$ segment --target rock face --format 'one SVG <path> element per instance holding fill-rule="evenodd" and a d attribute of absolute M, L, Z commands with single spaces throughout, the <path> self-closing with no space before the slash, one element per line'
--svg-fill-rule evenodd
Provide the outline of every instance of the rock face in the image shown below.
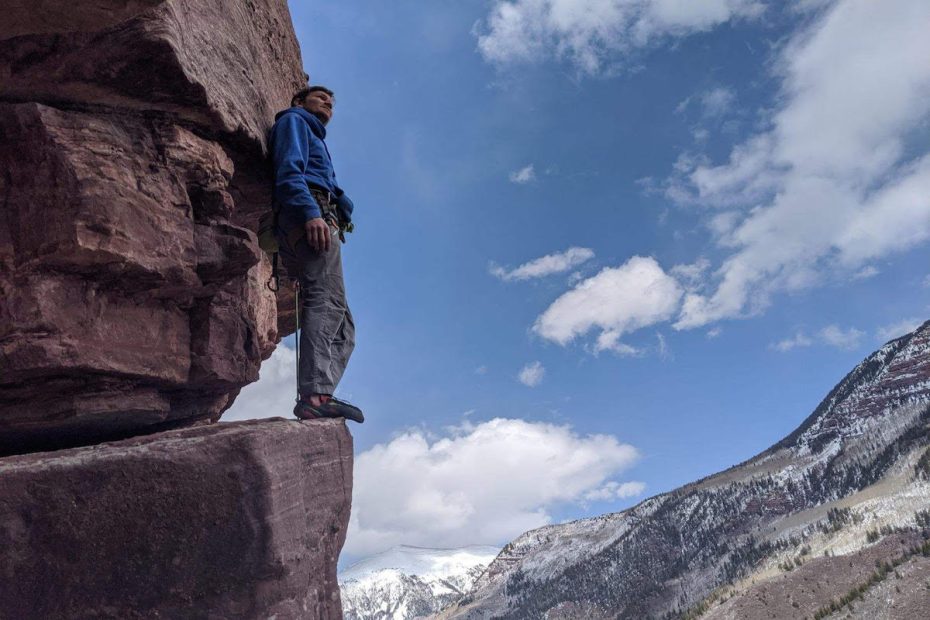
<path fill-rule="evenodd" d="M 279 338 L 276 304 L 288 309 L 292 302 L 283 293 L 280 301 L 265 287 L 271 268 L 254 235 L 258 217 L 270 204 L 265 137 L 274 115 L 306 81 L 285 0 L 253 0 L 236 4 L 217 0 L 107 0 L 90 4 L 43 0 L 6 6 L 0 26 L 0 427 L 0 455 L 77 445 L 217 420 L 243 386 L 257 379 L 260 362 L 269 356 Z"/>
<path fill-rule="evenodd" d="M 308 618 L 333 619 L 342 617 L 335 565 L 348 527 L 352 478 L 352 440 L 342 421 L 297 422 L 276 418 L 176 430 L 107 444 L 0 459 L 0 618 L 20 619 L 133 618 Z"/>
<path fill-rule="evenodd" d="M 737 618 L 745 620 L 841 617 L 927 618 L 930 600 L 924 579 L 930 549 L 930 321 L 915 332 L 884 345 L 844 378 L 797 431 L 759 456 L 726 471 L 646 501 L 627 511 L 529 531 L 507 545 L 459 604 L 440 615 L 445 618 L 553 619 L 594 618 Z M 889 579 L 884 565 L 895 565 L 902 576 Z M 856 590 L 856 611 L 841 603 Z M 894 615 L 878 615 L 890 600 L 896 605 Z"/>

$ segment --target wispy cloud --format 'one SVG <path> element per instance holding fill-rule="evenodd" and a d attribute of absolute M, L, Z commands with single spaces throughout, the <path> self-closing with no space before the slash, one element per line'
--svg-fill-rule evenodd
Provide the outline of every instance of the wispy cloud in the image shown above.
<path fill-rule="evenodd" d="M 813 340 L 802 333 L 798 332 L 793 336 L 769 345 L 771 349 L 784 353 L 799 348 L 808 347 L 813 344 Z"/>
<path fill-rule="evenodd" d="M 530 164 L 509 174 L 509 180 L 514 183 L 519 184 L 526 184 L 535 180 L 536 176 L 533 164 Z"/>
<path fill-rule="evenodd" d="M 616 499 L 623 499 L 640 496 L 645 492 L 647 485 L 639 481 L 633 481 L 620 483 L 615 481 L 610 481 L 601 487 L 585 494 L 584 499 L 590 501 L 608 501 Z"/>
<path fill-rule="evenodd" d="M 837 348 L 850 350 L 858 347 L 864 334 L 864 332 L 854 328 L 844 330 L 836 325 L 830 325 L 819 331 L 819 337 L 821 341 L 830 346 Z"/>
<path fill-rule="evenodd" d="M 876 331 L 876 335 L 879 340 L 883 342 L 889 341 L 912 332 L 922 325 L 925 320 L 917 317 L 910 317 L 879 327 Z"/>
<path fill-rule="evenodd" d="M 862 338 L 865 334 L 860 330 L 853 328 L 843 329 L 832 323 L 818 331 L 814 337 L 810 337 L 802 331 L 797 331 L 795 335 L 777 342 L 770 345 L 771 349 L 784 353 L 799 348 L 810 347 L 816 343 L 840 349 L 849 350 L 857 348 L 860 344 Z"/>
<path fill-rule="evenodd" d="M 504 281 L 523 280 L 538 278 L 554 274 L 566 272 L 586 262 L 594 257 L 594 252 L 589 248 L 573 247 L 563 252 L 551 254 L 529 261 L 512 270 L 508 270 L 492 263 L 490 267 L 490 273 Z"/>
<path fill-rule="evenodd" d="M 524 385 L 530 387 L 536 387 L 541 383 L 545 375 L 545 369 L 540 361 L 535 361 L 524 366 L 518 374 L 517 379 Z"/>
<path fill-rule="evenodd" d="M 593 75 L 621 61 L 624 56 L 639 49 L 647 48 L 668 37 L 678 37 L 708 30 L 734 19 L 757 17 L 765 9 L 758 0 L 704 0 L 700 2 L 685 2 L 673 0 L 496 0 L 486 21 L 477 28 L 479 51 L 486 60 L 500 66 L 539 61 L 552 58 L 569 61 L 580 71 Z"/>
<path fill-rule="evenodd" d="M 697 95 L 689 97 L 681 102 L 676 108 L 676 112 L 682 113 L 695 104 L 699 106 L 700 113 L 705 119 L 721 118 L 731 111 L 736 101 L 736 94 L 732 89 L 724 87 L 718 87 L 703 92 Z"/>
<path fill-rule="evenodd" d="M 930 63 L 915 63 L 914 58 L 930 58 L 930 39 L 925 35 L 930 21 L 930 4 L 922 0 L 898 0 L 883 3 L 838 0 L 784 45 L 774 66 L 781 79 L 780 105 L 767 120 L 768 128 L 733 148 L 727 163 L 714 166 L 701 157 L 683 158 L 668 196 L 722 210 L 713 229 L 718 247 L 729 253 L 702 292 L 688 292 L 676 328 L 694 328 L 725 318 L 747 316 L 764 310 L 775 293 L 813 287 L 841 273 L 869 276 L 868 262 L 930 241 L 930 152 L 926 147 L 906 148 L 907 137 L 930 118 Z"/>
<path fill-rule="evenodd" d="M 868 279 L 880 274 L 880 270 L 872 265 L 867 265 L 854 274 L 853 277 L 854 280 L 861 280 Z"/>

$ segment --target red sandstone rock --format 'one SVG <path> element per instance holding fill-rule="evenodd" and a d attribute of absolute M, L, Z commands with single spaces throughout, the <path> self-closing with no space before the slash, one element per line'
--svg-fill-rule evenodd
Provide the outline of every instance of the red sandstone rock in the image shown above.
<path fill-rule="evenodd" d="M 289 309 L 294 301 L 286 288 L 277 297 L 265 287 L 271 268 L 253 233 L 271 198 L 264 143 L 274 115 L 306 81 L 285 0 L 228 3 L 221 0 L 105 0 L 93 3 L 42 0 L 8 6 L 0 25 L 0 101 L 0 149 L 0 455 L 75 445 L 216 420 L 246 384 L 257 379 L 259 366 L 280 339 L 276 306 Z"/>
<path fill-rule="evenodd" d="M 0 98 L 24 101 L 64 102 L 142 110 L 160 110 L 220 132 L 237 132 L 256 145 L 264 144 L 266 131 L 275 112 L 289 104 L 292 93 L 306 83 L 300 60 L 300 53 L 285 0 L 253 0 L 233 3 L 222 0 L 108 0 L 94 3 L 42 0 L 34 3 L 18 2 L 7 8 L 0 24 Z"/>
<path fill-rule="evenodd" d="M 352 476 L 352 440 L 342 421 L 301 422 L 272 419 L 182 429 L 108 444 L 0 459 L 0 618 L 33 619 L 114 618 L 226 618 L 329 619 L 342 618 L 335 566 L 348 526 Z"/>

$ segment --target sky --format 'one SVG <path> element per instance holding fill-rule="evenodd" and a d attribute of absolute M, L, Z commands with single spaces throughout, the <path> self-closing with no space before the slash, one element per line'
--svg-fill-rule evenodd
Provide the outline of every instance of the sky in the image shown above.
<path fill-rule="evenodd" d="M 355 202 L 356 229 L 343 249 L 348 297 L 357 325 L 357 347 L 337 394 L 362 407 L 368 420 L 351 427 L 355 448 L 353 507 L 343 563 L 401 544 L 436 547 L 505 543 L 530 528 L 619 510 L 752 457 L 791 432 L 850 369 L 880 345 L 930 319 L 930 10 L 927 0 L 808 0 L 792 3 L 757 0 L 402 0 L 320 0 L 289 3 L 308 74 L 337 93 L 328 139 L 340 183 Z M 294 397 L 293 337 L 282 342 L 223 420 L 290 415 Z"/>

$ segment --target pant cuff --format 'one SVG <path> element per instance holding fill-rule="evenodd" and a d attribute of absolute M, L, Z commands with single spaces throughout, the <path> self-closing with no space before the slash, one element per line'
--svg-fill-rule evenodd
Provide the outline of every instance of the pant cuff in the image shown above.
<path fill-rule="evenodd" d="M 321 394 L 330 395 L 334 394 L 335 386 L 328 384 L 309 384 L 311 385 L 301 387 L 300 392 L 301 396 L 308 396 L 316 394 Z"/>

